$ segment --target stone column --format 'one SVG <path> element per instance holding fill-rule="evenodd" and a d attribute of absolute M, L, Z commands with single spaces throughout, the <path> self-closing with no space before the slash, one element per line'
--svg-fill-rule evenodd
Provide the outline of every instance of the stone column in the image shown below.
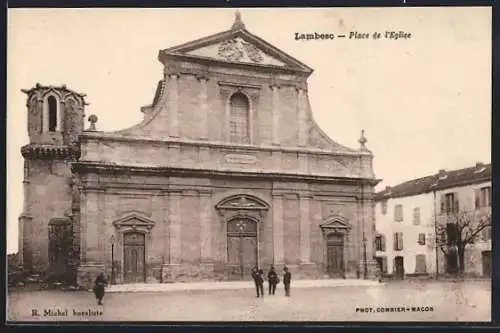
<path fill-rule="evenodd" d="M 170 264 L 180 264 L 181 260 L 181 206 L 180 208 L 181 200 L 181 194 L 178 190 L 177 192 L 170 192 L 169 197 L 169 207 L 170 229 Z"/>
<path fill-rule="evenodd" d="M 167 111 L 170 116 L 169 119 L 169 136 L 175 138 L 179 137 L 179 112 L 178 108 L 179 108 L 178 102 L 179 98 L 179 93 L 178 84 L 179 74 L 175 73 L 168 74 L 169 79 L 169 83 L 167 101 Z"/>
<path fill-rule="evenodd" d="M 41 125 L 42 123 L 41 129 L 41 133 L 48 132 L 48 128 L 49 124 L 48 119 L 48 112 L 45 112 L 49 109 L 48 108 L 45 104 L 44 106 L 44 102 L 43 98 L 38 98 L 37 100 L 39 111 L 41 115 Z"/>
<path fill-rule="evenodd" d="M 280 145 L 280 137 L 279 133 L 280 127 L 280 112 L 280 108 L 279 91 L 280 87 L 276 84 L 271 84 L 272 96 L 272 144 L 276 145 Z"/>
<path fill-rule="evenodd" d="M 297 90 L 297 94 L 298 128 L 298 141 L 299 146 L 303 147 L 307 146 L 308 137 L 307 132 L 308 128 L 307 115 L 308 111 L 307 104 L 307 98 L 305 89 L 298 87 Z"/>
<path fill-rule="evenodd" d="M 310 237 L 310 195 L 300 195 L 300 201 L 299 205 L 300 209 L 300 259 L 302 264 L 310 262 L 310 244 L 311 246 Z"/>
<path fill-rule="evenodd" d="M 283 198 L 281 194 L 273 194 L 273 208 L 272 206 L 273 214 L 273 230 L 274 262 L 275 267 L 284 263 L 284 239 L 283 204 Z"/>
<path fill-rule="evenodd" d="M 199 133 L 199 138 L 203 140 L 207 140 L 209 135 L 209 108 L 208 101 L 207 84 L 208 78 L 203 76 L 199 76 L 198 79 L 201 85 L 200 89 L 199 98 L 200 110 Z"/>

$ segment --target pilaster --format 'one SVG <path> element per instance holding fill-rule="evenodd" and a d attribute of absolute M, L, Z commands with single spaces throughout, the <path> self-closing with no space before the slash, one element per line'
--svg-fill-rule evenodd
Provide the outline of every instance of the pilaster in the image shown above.
<path fill-rule="evenodd" d="M 284 263 L 284 237 L 283 204 L 283 198 L 281 194 L 273 194 L 273 204 L 272 208 L 273 214 L 273 234 L 274 264 L 275 266 L 280 265 Z"/>
<path fill-rule="evenodd" d="M 210 263 L 212 260 L 212 222 L 211 215 L 212 217 L 211 193 L 202 191 L 199 198 L 200 200 L 200 209 L 199 213 L 200 225 L 200 236 L 201 244 L 200 248 L 201 252 L 201 263 Z"/>
<path fill-rule="evenodd" d="M 298 128 L 298 139 L 299 143 L 298 143 L 300 147 L 306 147 L 308 139 L 308 131 L 307 112 L 308 114 L 307 105 L 307 98 L 305 89 L 301 87 L 297 87 L 297 94 Z"/>
<path fill-rule="evenodd" d="M 276 84 L 270 85 L 272 92 L 272 144 L 276 145 L 280 145 L 280 137 L 279 133 L 280 127 L 280 116 L 281 118 L 280 101 L 279 92 L 280 86 Z"/>
<path fill-rule="evenodd" d="M 169 81 L 167 87 L 168 91 L 167 104 L 168 104 L 167 111 L 170 116 L 169 123 L 169 136 L 175 138 L 179 137 L 179 104 L 178 106 L 179 96 L 178 81 L 180 77 L 178 73 L 169 73 L 168 75 Z"/>
<path fill-rule="evenodd" d="M 181 195 L 181 191 L 173 191 L 169 193 L 169 207 L 170 229 L 170 264 L 179 264 L 181 260 Z"/>
<path fill-rule="evenodd" d="M 199 98 L 200 110 L 199 135 L 201 140 L 207 140 L 209 135 L 209 118 L 208 111 L 209 113 L 208 99 L 207 86 L 208 78 L 204 76 L 197 76 L 200 83 L 200 89 Z"/>
<path fill-rule="evenodd" d="M 81 239 L 81 247 L 82 251 L 81 254 L 82 258 L 81 262 L 84 263 L 94 264 L 99 263 L 100 256 L 99 249 L 99 212 L 99 194 L 97 189 L 91 188 L 83 188 L 81 196 L 81 225 L 83 229 L 80 235 Z"/>
<path fill-rule="evenodd" d="M 300 215 L 300 257 L 301 263 L 310 263 L 310 248 L 311 244 L 310 239 L 310 227 L 311 223 L 310 216 L 310 205 L 311 195 L 301 195 L 299 199 Z"/>

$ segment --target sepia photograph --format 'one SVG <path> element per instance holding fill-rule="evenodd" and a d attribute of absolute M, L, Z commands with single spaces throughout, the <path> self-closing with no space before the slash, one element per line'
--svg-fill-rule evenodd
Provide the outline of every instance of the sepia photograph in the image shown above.
<path fill-rule="evenodd" d="M 491 100 L 492 11 L 490 7 L 334 7 L 314 8 L 8 8 L 7 51 L 7 323 L 74 322 L 482 322 L 491 322 L 492 231 Z"/>

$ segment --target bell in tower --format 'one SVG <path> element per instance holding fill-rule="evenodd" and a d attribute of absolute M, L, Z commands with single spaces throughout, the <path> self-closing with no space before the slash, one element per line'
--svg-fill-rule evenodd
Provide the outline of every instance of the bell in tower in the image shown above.
<path fill-rule="evenodd" d="M 43 86 L 37 83 L 34 88 L 22 91 L 28 95 L 27 100 L 28 115 L 27 119 L 30 144 L 55 145 L 70 145 L 76 140 L 78 135 L 83 131 L 84 121 L 85 95 L 70 90 L 64 85 L 60 87 L 50 86 Z"/>

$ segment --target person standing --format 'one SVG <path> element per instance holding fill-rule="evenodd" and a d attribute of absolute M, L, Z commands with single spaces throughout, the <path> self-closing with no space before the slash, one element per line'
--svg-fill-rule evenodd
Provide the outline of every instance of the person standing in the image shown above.
<path fill-rule="evenodd" d="M 270 295 L 275 295 L 276 286 L 277 286 L 279 279 L 277 274 L 273 266 L 271 266 L 270 270 L 268 273 L 269 294 Z"/>
<path fill-rule="evenodd" d="M 256 297 L 258 297 L 260 296 L 260 292 L 258 284 L 258 272 L 257 267 L 253 267 L 251 271 L 251 275 L 254 281 L 255 286 L 257 295 Z"/>
<path fill-rule="evenodd" d="M 286 266 L 284 268 L 283 285 L 284 283 L 285 295 L 286 297 L 290 297 L 290 292 L 291 278 L 291 274 Z"/>
<path fill-rule="evenodd" d="M 264 287 L 263 289 L 264 281 L 264 274 L 263 270 L 259 268 L 257 274 L 258 279 L 257 280 L 258 284 L 258 288 L 260 292 L 260 297 L 263 298 L 264 296 Z"/>
<path fill-rule="evenodd" d="M 104 296 L 105 292 L 105 286 L 107 282 L 106 281 L 104 275 L 105 274 L 101 272 L 99 276 L 96 278 L 93 291 L 94 291 L 95 296 L 98 301 L 98 305 L 102 305 L 102 300 Z"/>

